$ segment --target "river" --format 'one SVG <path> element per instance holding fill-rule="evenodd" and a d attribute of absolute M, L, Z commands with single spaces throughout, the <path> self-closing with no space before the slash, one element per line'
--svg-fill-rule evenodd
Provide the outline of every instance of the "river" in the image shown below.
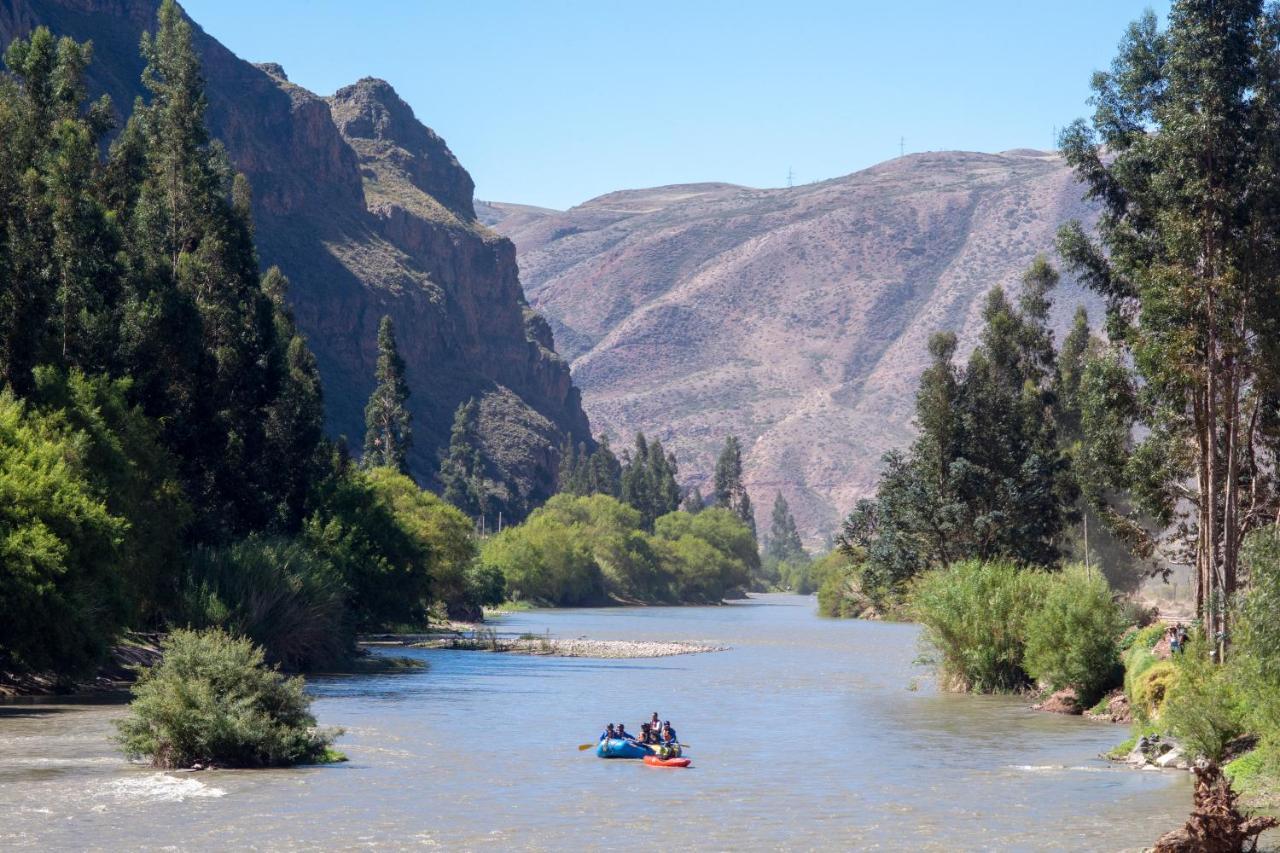
<path fill-rule="evenodd" d="M 732 647 L 729 651 L 652 660 L 555 659 L 463 651 L 412 650 L 429 668 L 398 674 L 314 678 L 310 684 L 319 721 L 347 729 L 339 744 L 351 760 L 343 765 L 276 771 L 220 771 L 165 774 L 126 763 L 107 742 L 120 704 L 0 704 L 0 849 L 322 849 L 368 847 L 439 847 L 445 849 L 813 849 L 817 848 L 1118 850 L 1141 848 L 1184 820 L 1191 804 L 1189 776 L 1112 767 L 1096 756 L 1126 736 L 1125 728 L 1032 712 L 1019 699 L 940 695 L 917 663 L 916 626 L 819 619 L 810 598 L 772 594 L 725 607 L 536 611 L 503 616 L 497 630 L 610 639 L 703 641 Z M 578 749 L 612 719 L 635 729 L 654 709 L 674 722 L 694 761 L 690 770 L 655 769 L 633 761 L 604 761 Z"/>

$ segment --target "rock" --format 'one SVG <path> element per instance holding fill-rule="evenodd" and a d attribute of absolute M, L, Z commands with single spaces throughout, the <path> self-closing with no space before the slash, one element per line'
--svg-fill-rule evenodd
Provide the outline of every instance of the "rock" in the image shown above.
<path fill-rule="evenodd" d="M 1122 690 L 1115 690 L 1106 698 L 1105 711 L 1100 712 L 1086 711 L 1085 716 L 1090 719 L 1103 722 L 1129 724 L 1132 720 L 1132 714 L 1128 698 Z"/>
<path fill-rule="evenodd" d="M 1071 715 L 1081 714 L 1083 710 L 1080 705 L 1076 690 L 1069 688 L 1065 688 L 1052 694 L 1044 701 L 1033 706 L 1034 710 Z"/>
<path fill-rule="evenodd" d="M 1173 747 L 1161 755 L 1155 760 L 1155 764 L 1159 767 L 1168 769 L 1176 767 L 1180 764 L 1184 765 L 1186 764 L 1183 751 L 1179 748 Z"/>

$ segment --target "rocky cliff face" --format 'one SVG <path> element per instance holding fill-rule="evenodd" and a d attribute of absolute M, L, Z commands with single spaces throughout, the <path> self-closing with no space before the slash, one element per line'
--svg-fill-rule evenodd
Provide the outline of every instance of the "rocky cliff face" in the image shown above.
<path fill-rule="evenodd" d="M 447 441 L 453 410 L 471 396 L 480 399 L 480 433 L 493 475 L 510 484 L 508 515 L 546 497 L 552 490 L 559 447 L 567 437 L 589 441 L 589 427 L 566 363 L 556 354 L 548 325 L 528 307 L 518 278 L 513 245 L 477 221 L 472 200 L 473 181 L 439 136 L 419 122 L 386 81 L 365 79 L 324 99 L 290 82 L 280 65 L 246 63 L 197 28 L 196 41 L 204 64 L 211 130 L 253 186 L 259 248 L 264 265 L 278 264 L 292 281 L 291 303 L 316 355 L 324 378 L 329 428 L 358 445 L 376 357 L 376 326 L 384 313 L 393 316 L 406 364 L 416 431 L 411 466 L 421 483 L 432 481 L 438 448 Z M 110 94 L 118 109 L 128 110 L 140 91 L 139 34 L 153 25 L 159 0 L 10 0 L 0 4 L 0 41 L 5 43 L 43 23 L 57 34 L 95 42 L 92 89 Z"/>
<path fill-rule="evenodd" d="M 698 184 L 611 193 L 564 212 L 500 203 L 478 203 L 480 217 L 516 242 L 529 299 L 549 318 L 598 430 L 625 439 L 637 428 L 656 435 L 680 456 L 684 480 L 707 488 L 716 453 L 729 431 L 744 439 L 747 482 L 763 530 L 775 491 L 784 492 L 810 545 L 819 545 L 858 499 L 873 492 L 882 453 L 911 441 L 915 391 L 931 332 L 949 328 L 960 333 L 963 353 L 977 335 L 982 297 L 994 284 L 1013 288 L 1036 252 L 1052 252 L 1054 232 L 1063 220 L 1092 215 L 1063 161 L 1045 152 L 1013 151 L 997 155 L 951 152 L 907 156 L 839 179 L 794 188 L 761 190 L 723 184 Z M 1077 303 L 1087 302 L 1096 321 L 1103 316 L 1098 304 L 1068 281 L 1057 294 L 1056 326 L 1064 329 Z"/>

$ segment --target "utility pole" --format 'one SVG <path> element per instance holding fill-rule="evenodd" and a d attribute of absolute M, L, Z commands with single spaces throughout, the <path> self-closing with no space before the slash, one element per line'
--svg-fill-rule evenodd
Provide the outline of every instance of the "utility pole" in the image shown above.
<path fill-rule="evenodd" d="M 793 178 L 794 178 L 793 169 L 789 167 L 787 175 L 787 187 L 791 189 L 794 185 Z"/>

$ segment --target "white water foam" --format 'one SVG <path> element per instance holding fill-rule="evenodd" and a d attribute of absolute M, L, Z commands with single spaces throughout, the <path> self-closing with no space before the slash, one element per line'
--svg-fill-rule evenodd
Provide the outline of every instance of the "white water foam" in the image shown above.
<path fill-rule="evenodd" d="M 222 789 L 206 785 L 193 778 L 179 778 L 162 773 L 156 773 L 145 776 L 117 779 L 107 783 L 101 788 L 101 793 L 120 800 L 156 802 L 181 802 L 192 797 L 222 797 L 227 793 Z"/>

